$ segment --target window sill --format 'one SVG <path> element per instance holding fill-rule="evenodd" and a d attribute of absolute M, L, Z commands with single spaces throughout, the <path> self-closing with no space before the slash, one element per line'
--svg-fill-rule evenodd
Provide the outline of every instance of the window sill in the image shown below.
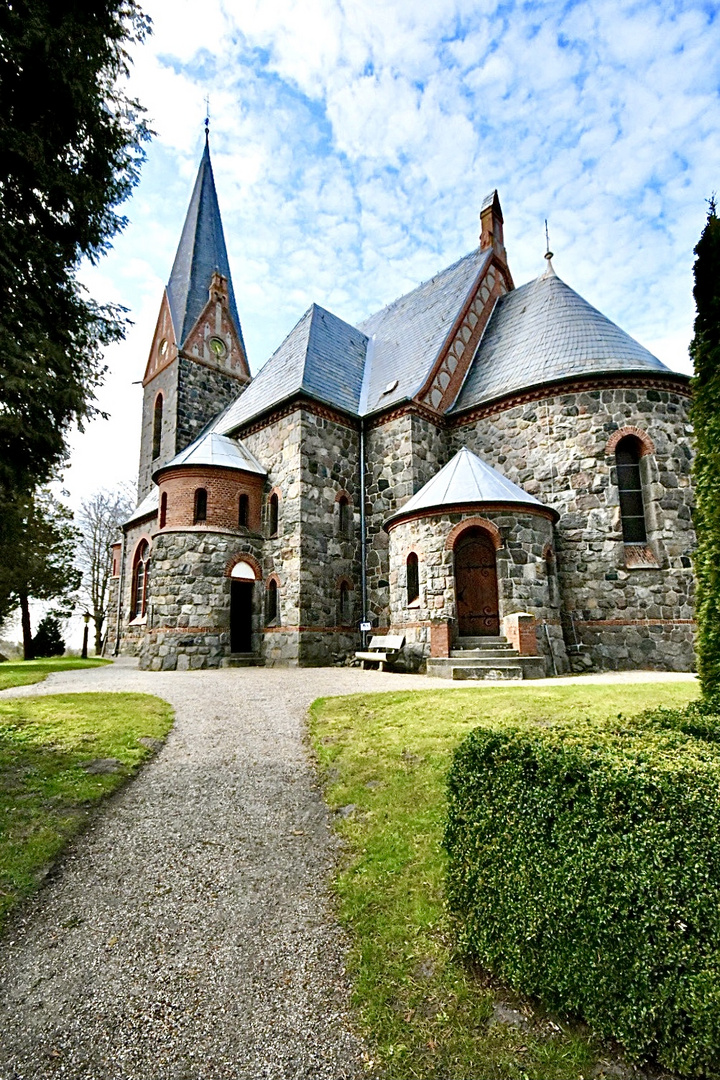
<path fill-rule="evenodd" d="M 136 617 L 130 620 L 128 626 L 143 626 L 147 624 L 147 614 L 142 616 Z"/>
<path fill-rule="evenodd" d="M 421 605 L 420 606 L 420 601 L 419 597 L 414 600 L 406 604 L 406 609 L 419 609 Z"/>
<path fill-rule="evenodd" d="M 624 544 L 624 567 L 629 570 L 634 569 L 660 569 L 660 566 L 654 553 L 648 544 Z"/>

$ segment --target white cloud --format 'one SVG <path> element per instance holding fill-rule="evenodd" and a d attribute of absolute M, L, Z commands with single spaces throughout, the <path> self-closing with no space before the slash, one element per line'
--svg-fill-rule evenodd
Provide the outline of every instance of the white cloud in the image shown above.
<path fill-rule="evenodd" d="M 210 95 L 213 160 L 239 307 L 253 368 L 264 362 L 313 299 L 350 320 L 362 318 L 475 246 L 480 199 L 495 186 L 500 190 L 513 275 L 518 285 L 543 270 L 544 218 L 548 217 L 557 270 L 580 293 L 672 365 L 683 364 L 692 323 L 691 255 L 706 215 L 705 199 L 719 183 L 720 145 L 717 139 L 720 21 L 698 0 L 679 6 L 667 0 L 578 0 L 572 5 L 511 0 L 501 6 L 481 0 L 275 0 L 146 0 L 156 33 L 137 53 L 131 89 L 146 103 L 158 134 L 128 213 L 132 223 L 94 279 L 101 293 L 131 305 L 137 325 L 125 345 L 108 354 L 114 379 L 108 386 L 118 419 L 77 447 L 84 464 L 69 475 L 73 486 L 94 484 L 90 460 L 112 462 L 122 441 L 125 461 L 137 455 L 137 402 L 129 383 L 140 376 L 201 152 L 205 94 Z"/>

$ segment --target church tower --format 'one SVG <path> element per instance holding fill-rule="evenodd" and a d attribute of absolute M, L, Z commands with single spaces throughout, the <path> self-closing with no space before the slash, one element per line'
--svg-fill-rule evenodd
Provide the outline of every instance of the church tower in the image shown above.
<path fill-rule="evenodd" d="M 192 442 L 207 423 L 242 392 L 251 379 L 231 277 L 207 137 L 205 146 L 173 266 L 163 297 L 143 381 L 143 407 L 138 492 L 141 501 L 152 488 L 151 474 Z"/>

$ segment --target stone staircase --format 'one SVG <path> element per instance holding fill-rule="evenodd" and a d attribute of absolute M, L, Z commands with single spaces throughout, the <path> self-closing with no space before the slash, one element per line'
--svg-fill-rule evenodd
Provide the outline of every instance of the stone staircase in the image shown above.
<path fill-rule="evenodd" d="M 221 661 L 221 666 L 237 668 L 244 667 L 265 666 L 264 658 L 255 653 L 232 653 Z"/>
<path fill-rule="evenodd" d="M 448 658 L 428 658 L 427 663 L 427 675 L 456 680 L 493 680 L 498 681 L 540 678 L 545 677 L 545 665 L 542 657 L 521 656 L 503 636 L 484 636 L 480 637 L 465 637 L 458 639 Z"/>

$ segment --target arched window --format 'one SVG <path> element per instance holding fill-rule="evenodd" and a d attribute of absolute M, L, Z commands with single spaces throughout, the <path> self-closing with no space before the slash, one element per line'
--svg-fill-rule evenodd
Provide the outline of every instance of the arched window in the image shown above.
<path fill-rule="evenodd" d="M 249 498 L 247 494 L 241 494 L 239 497 L 239 502 L 238 523 L 239 527 L 247 527 L 249 518 Z"/>
<path fill-rule="evenodd" d="M 277 493 L 273 493 L 270 498 L 268 512 L 268 535 L 272 537 L 276 536 L 278 532 L 279 516 L 279 501 Z"/>
<path fill-rule="evenodd" d="M 163 406 L 163 395 L 159 393 L 154 404 L 153 423 L 152 457 L 154 461 L 160 454 L 162 430 Z"/>
<path fill-rule="evenodd" d="M 646 544 L 647 537 L 640 466 L 640 460 L 642 456 L 642 446 L 639 439 L 632 434 L 621 439 L 615 450 L 623 539 L 626 544 Z"/>
<path fill-rule="evenodd" d="M 339 625 L 348 625 L 352 620 L 352 596 L 350 587 L 347 581 L 340 582 L 339 599 Z"/>
<path fill-rule="evenodd" d="M 406 569 L 407 603 L 410 604 L 419 599 L 419 577 L 418 556 L 414 551 L 407 556 Z"/>
<path fill-rule="evenodd" d="M 548 590 L 548 601 L 551 606 L 557 606 L 559 601 L 559 593 L 557 575 L 557 567 L 554 553 L 548 546 L 544 552 Z"/>
<path fill-rule="evenodd" d="M 272 577 L 268 584 L 266 595 L 266 622 L 269 624 L 276 620 L 278 616 L 278 589 L 276 580 Z"/>
<path fill-rule="evenodd" d="M 205 488 L 200 488 L 195 491 L 194 504 L 194 522 L 195 524 L 207 521 L 207 492 Z"/>
<path fill-rule="evenodd" d="M 349 537 L 351 532 L 351 523 L 352 519 L 350 503 L 347 497 L 343 495 L 339 498 L 337 503 L 338 507 L 338 534 L 342 537 Z"/>
<path fill-rule="evenodd" d="M 159 528 L 162 529 L 166 526 L 167 512 L 167 503 L 168 499 L 167 492 L 163 492 L 161 498 L 159 520 Z"/>
<path fill-rule="evenodd" d="M 149 575 L 150 549 L 147 541 L 143 540 L 136 551 L 134 561 L 132 583 L 131 618 L 137 618 L 145 616 Z"/>

